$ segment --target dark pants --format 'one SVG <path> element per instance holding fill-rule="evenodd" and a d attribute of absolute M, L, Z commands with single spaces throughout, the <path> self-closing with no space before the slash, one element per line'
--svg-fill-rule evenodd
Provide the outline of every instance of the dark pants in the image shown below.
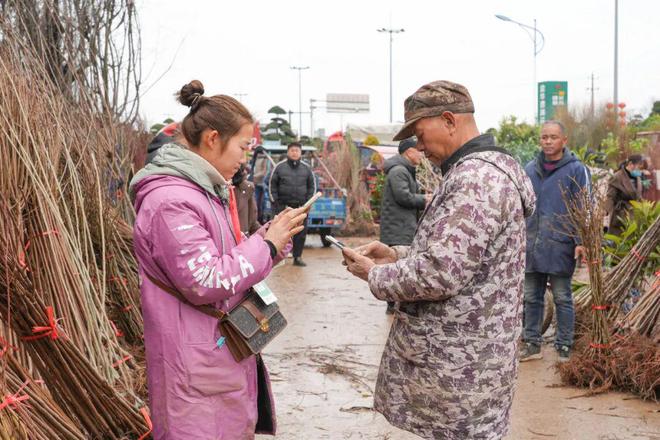
<path fill-rule="evenodd" d="M 255 191 L 254 196 L 256 201 L 257 209 L 257 218 L 258 222 L 262 224 L 264 223 L 263 218 L 263 211 L 264 191 L 264 185 L 255 185 Z"/>
<path fill-rule="evenodd" d="M 307 225 L 305 225 L 305 228 L 299 233 L 295 235 L 292 239 L 293 243 L 293 247 L 292 254 L 294 258 L 298 258 L 302 256 L 303 251 L 306 238 L 307 230 Z"/>
<path fill-rule="evenodd" d="M 307 230 L 307 224 L 305 220 L 305 227 L 302 231 L 295 235 L 292 239 L 293 245 L 292 254 L 294 258 L 300 258 L 302 255 L 306 238 Z M 302 203 L 297 203 L 281 204 L 277 203 L 274 207 L 273 211 L 275 215 L 279 214 L 287 206 L 294 208 L 302 206 Z"/>

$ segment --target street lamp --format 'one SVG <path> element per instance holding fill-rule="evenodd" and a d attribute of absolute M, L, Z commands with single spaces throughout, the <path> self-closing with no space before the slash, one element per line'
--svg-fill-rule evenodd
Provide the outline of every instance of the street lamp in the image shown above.
<path fill-rule="evenodd" d="M 511 22 L 518 25 L 526 32 L 533 42 L 534 56 L 534 108 L 534 113 L 536 117 L 536 124 L 540 123 L 538 112 L 537 95 L 537 69 L 536 60 L 537 56 L 541 51 L 544 48 L 545 40 L 544 36 L 541 31 L 537 29 L 535 18 L 533 27 L 514 20 L 506 16 L 496 14 L 495 17 L 506 22 Z M 537 41 L 537 34 L 541 38 Z"/>
<path fill-rule="evenodd" d="M 382 28 L 376 30 L 379 32 L 385 32 L 389 33 L 389 92 L 390 102 L 389 121 L 391 124 L 393 120 L 392 103 L 392 50 L 393 34 L 397 33 L 401 33 L 405 31 L 404 29 L 394 29 Z"/>
<path fill-rule="evenodd" d="M 614 20 L 614 74 L 613 95 L 613 99 L 615 107 L 618 105 L 618 0 L 615 0 L 614 4 L 615 8 Z"/>
<path fill-rule="evenodd" d="M 290 69 L 299 71 L 298 72 L 299 86 L 299 138 L 302 137 L 302 107 L 301 78 L 301 74 L 302 70 L 306 70 L 310 68 L 309 66 L 291 66 Z"/>

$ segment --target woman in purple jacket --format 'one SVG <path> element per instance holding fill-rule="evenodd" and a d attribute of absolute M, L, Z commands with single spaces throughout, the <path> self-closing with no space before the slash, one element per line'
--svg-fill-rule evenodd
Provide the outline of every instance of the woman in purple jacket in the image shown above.
<path fill-rule="evenodd" d="M 232 193 L 228 183 L 245 160 L 245 151 L 250 148 L 254 121 L 248 110 L 235 99 L 223 94 L 205 98 L 202 83 L 194 81 L 182 88 L 178 96 L 179 101 L 191 109 L 180 125 L 188 146 L 173 143 L 163 146 L 150 164 L 135 175 L 130 188 L 137 214 L 134 230 L 135 250 L 139 265 L 150 406 L 154 438 L 158 440 L 205 439 L 253 439 L 256 427 L 265 433 L 275 434 L 275 420 L 269 381 L 263 365 L 253 356 L 236 363 L 218 330 L 217 320 L 180 301 L 151 282 L 152 278 L 177 290 L 195 305 L 210 304 L 225 311 L 230 310 L 241 301 L 250 287 L 265 279 L 290 246 L 291 237 L 302 230 L 302 223 L 306 215 L 302 209 L 287 210 L 247 239 L 241 236 Z M 271 405 L 256 404 L 259 392 Z M 263 374 L 258 382 L 258 371 Z"/>

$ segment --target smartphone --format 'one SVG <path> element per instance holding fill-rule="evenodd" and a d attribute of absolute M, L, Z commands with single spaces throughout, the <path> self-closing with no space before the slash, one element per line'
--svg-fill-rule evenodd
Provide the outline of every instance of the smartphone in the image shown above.
<path fill-rule="evenodd" d="M 303 207 L 305 210 L 309 209 L 314 202 L 320 197 L 323 195 L 322 192 L 316 192 L 303 206 Z"/>
<path fill-rule="evenodd" d="M 339 248 L 340 249 L 342 249 L 346 246 L 341 242 L 337 240 L 337 239 L 330 235 L 326 235 L 325 238 L 325 239 L 333 245 Z"/>

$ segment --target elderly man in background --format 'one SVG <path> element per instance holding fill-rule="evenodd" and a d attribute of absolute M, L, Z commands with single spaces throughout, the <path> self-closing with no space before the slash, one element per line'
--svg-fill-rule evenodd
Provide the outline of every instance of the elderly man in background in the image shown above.
<path fill-rule="evenodd" d="M 415 148 L 417 140 L 414 136 L 400 141 L 398 148 L 398 154 L 386 160 L 384 164 L 384 170 L 386 178 L 383 190 L 383 198 L 381 206 L 380 227 L 380 241 L 389 246 L 409 246 L 412 242 L 418 219 L 419 214 L 430 200 L 431 194 L 419 194 L 419 186 L 416 179 L 416 167 L 419 166 L 424 156 L 420 151 Z M 395 302 L 388 302 L 387 313 L 393 313 Z"/>
<path fill-rule="evenodd" d="M 394 425 L 429 439 L 501 439 L 507 432 L 517 370 L 517 340 L 520 335 L 525 257 L 525 218 L 533 212 L 535 201 L 533 189 L 521 166 L 506 151 L 496 147 L 493 136 L 479 134 L 473 115 L 473 103 L 466 87 L 447 81 L 436 81 L 420 88 L 405 101 L 405 125 L 395 139 L 418 136 L 417 148 L 442 170 L 444 180 L 423 214 L 410 247 L 389 247 L 377 241 L 355 250 L 344 248 L 345 262 L 350 272 L 368 282 L 372 294 L 380 300 L 400 302 L 383 355 L 376 386 L 374 407 Z"/>

